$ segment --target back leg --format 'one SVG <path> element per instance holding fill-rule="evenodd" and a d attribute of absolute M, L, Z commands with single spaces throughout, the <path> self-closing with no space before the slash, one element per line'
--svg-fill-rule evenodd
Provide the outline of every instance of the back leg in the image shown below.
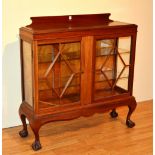
<path fill-rule="evenodd" d="M 112 118 L 116 118 L 118 116 L 118 112 L 117 114 L 116 109 L 112 109 L 111 113 L 110 111 L 110 115 Z"/>
<path fill-rule="evenodd" d="M 23 129 L 19 132 L 19 135 L 22 137 L 27 137 L 28 135 L 27 127 L 26 120 L 26 116 L 22 114 L 21 113 L 20 118 L 21 120 L 23 125 Z"/>

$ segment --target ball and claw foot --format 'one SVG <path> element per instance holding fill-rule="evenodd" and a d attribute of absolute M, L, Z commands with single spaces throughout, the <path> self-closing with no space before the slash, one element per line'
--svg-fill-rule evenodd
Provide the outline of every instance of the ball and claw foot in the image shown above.
<path fill-rule="evenodd" d="M 34 141 L 34 143 L 32 145 L 32 149 L 35 151 L 40 150 L 42 148 L 40 142 L 41 141 Z"/>
<path fill-rule="evenodd" d="M 135 123 L 133 121 L 129 120 L 128 121 L 127 119 L 126 124 L 129 128 L 133 128 L 135 125 Z"/>
<path fill-rule="evenodd" d="M 23 137 L 27 137 L 28 135 L 28 131 L 26 130 L 21 130 L 19 133 L 20 136 Z"/>
<path fill-rule="evenodd" d="M 111 113 L 110 111 L 110 115 L 112 118 L 116 118 L 118 115 L 118 113 L 116 111 L 112 111 Z"/>

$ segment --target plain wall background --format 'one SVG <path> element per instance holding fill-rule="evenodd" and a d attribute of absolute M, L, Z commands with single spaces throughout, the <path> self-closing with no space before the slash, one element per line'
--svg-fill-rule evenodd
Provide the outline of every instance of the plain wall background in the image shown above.
<path fill-rule="evenodd" d="M 134 89 L 133 93 L 137 100 L 137 101 L 141 101 L 148 100 L 153 98 L 152 92 L 153 88 L 153 72 L 152 74 L 153 69 L 152 64 L 153 60 L 152 33 L 153 24 L 152 21 L 152 0 L 87 0 L 56 0 L 39 0 L 3 0 L 3 128 L 6 127 L 16 126 L 21 124 L 18 114 L 18 109 L 20 105 L 21 101 L 21 83 L 20 72 L 19 37 L 19 28 L 26 25 L 31 24 L 30 17 L 35 16 L 43 16 L 62 15 L 85 14 L 107 13 L 111 13 L 110 19 L 132 23 L 138 24 L 138 31 L 136 53 L 135 68 L 134 85 Z"/>

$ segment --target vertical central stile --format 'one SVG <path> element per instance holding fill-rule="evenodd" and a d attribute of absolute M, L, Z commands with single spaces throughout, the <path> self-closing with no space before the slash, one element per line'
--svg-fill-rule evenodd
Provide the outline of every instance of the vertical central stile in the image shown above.
<path fill-rule="evenodd" d="M 82 69 L 84 72 L 81 76 L 81 102 L 83 105 L 86 104 L 91 104 L 92 98 L 91 100 L 92 92 L 92 76 L 93 64 L 93 60 L 94 44 L 94 37 L 92 36 L 82 37 L 81 50 L 82 65 Z"/>

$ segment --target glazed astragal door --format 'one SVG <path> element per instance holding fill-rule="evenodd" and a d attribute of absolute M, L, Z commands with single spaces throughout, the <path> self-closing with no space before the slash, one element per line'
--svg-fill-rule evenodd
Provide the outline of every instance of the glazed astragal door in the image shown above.
<path fill-rule="evenodd" d="M 39 84 L 39 109 L 51 107 L 56 107 L 71 104 L 80 104 L 80 96 L 81 64 L 81 49 L 80 40 L 79 42 L 59 43 L 55 43 L 47 45 L 39 45 L 38 48 L 38 62 L 39 80 L 38 78 Z"/>
<path fill-rule="evenodd" d="M 96 100 L 108 97 L 114 96 L 125 93 L 128 93 L 129 89 L 128 90 L 129 74 L 130 62 L 131 42 L 131 38 L 130 36 L 128 37 L 122 37 L 113 39 L 97 39 L 96 41 L 95 62 L 95 67 L 94 65 L 95 70 L 94 81 L 93 80 L 94 90 L 94 95 L 93 99 Z"/>

